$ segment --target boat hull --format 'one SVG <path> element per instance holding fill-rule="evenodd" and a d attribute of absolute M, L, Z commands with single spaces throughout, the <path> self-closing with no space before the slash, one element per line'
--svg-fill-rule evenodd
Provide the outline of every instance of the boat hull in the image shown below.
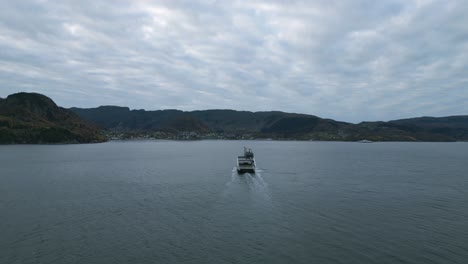
<path fill-rule="evenodd" d="M 239 168 L 238 166 L 237 171 L 237 172 L 241 174 L 246 173 L 255 173 L 255 168 Z"/>
<path fill-rule="evenodd" d="M 250 159 L 238 158 L 237 163 L 237 169 L 238 173 L 255 173 L 255 161 L 254 159 Z"/>

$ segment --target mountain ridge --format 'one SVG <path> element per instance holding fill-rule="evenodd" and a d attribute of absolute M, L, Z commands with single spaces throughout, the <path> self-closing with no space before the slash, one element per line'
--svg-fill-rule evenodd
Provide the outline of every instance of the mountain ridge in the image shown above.
<path fill-rule="evenodd" d="M 175 110 L 131 110 L 127 107 L 115 106 L 103 106 L 95 108 L 69 108 L 85 119 L 95 123 L 104 129 L 121 132 L 150 133 L 155 131 L 190 132 L 229 134 L 240 135 L 247 135 L 251 138 L 291 139 L 304 140 L 356 141 L 364 139 L 375 141 L 468 141 L 468 116 L 430 117 L 421 117 L 387 121 L 381 121 L 363 122 L 356 124 L 324 118 L 313 115 L 275 111 L 262 111 L 256 112 L 225 109 L 218 109 L 187 111 Z M 190 117 L 191 122 L 205 128 L 202 130 L 193 128 L 189 126 L 174 128 L 170 120 L 178 119 L 183 116 Z M 433 123 L 422 122 L 428 119 Z"/>
<path fill-rule="evenodd" d="M 118 135 L 124 138 L 143 137 L 147 138 L 184 139 L 220 138 L 231 139 L 259 139 L 263 138 L 293 140 L 359 141 L 364 139 L 374 141 L 468 141 L 468 115 L 462 115 L 442 117 L 430 117 L 426 116 L 386 121 L 361 122 L 357 124 L 319 117 L 314 115 L 276 111 L 240 111 L 228 109 L 218 109 L 187 111 L 172 109 L 147 111 L 143 109 L 132 110 L 128 107 L 107 105 L 94 108 L 72 108 L 66 109 L 59 106 L 51 99 L 44 95 L 36 93 L 16 93 L 0 99 L 0 143 L 78 143 L 101 142 L 106 140 L 101 131 L 106 132 L 108 139 Z"/>

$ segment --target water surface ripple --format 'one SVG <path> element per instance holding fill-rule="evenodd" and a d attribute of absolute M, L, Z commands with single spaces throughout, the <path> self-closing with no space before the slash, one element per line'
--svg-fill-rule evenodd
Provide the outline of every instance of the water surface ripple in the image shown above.
<path fill-rule="evenodd" d="M 230 141 L 128 141 L 83 145 L 22 145 L 0 146 L 0 263 L 246 263 L 468 263 L 468 143 L 377 143 L 371 144 L 320 142 Z M 256 155 L 259 170 L 254 174 L 238 175 L 235 169 L 235 159 L 244 146 L 252 147 Z"/>

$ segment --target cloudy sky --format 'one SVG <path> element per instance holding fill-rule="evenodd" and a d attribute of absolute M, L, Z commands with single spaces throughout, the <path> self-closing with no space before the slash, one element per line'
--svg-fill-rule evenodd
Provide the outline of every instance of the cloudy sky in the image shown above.
<path fill-rule="evenodd" d="M 100 105 L 115 105 L 128 106 L 133 109 L 231 109 L 255 111 L 274 110 L 312 114 L 344 121 L 385 120 L 426 115 L 437 116 L 468 114 L 468 0 L 348 0 L 270 1 L 248 0 L 236 1 L 196 0 L 185 1 L 171 0 L 163 1 L 127 0 L 90 1 L 0 0 L 0 98 L 19 91 L 32 91 L 45 94 L 64 107 L 96 107 Z"/>

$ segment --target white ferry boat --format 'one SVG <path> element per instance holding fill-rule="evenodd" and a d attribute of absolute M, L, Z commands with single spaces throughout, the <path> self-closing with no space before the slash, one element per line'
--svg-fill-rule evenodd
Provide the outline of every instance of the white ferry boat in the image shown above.
<path fill-rule="evenodd" d="M 242 156 L 238 156 L 237 161 L 237 169 L 238 173 L 244 173 L 246 172 L 255 173 L 255 165 L 256 167 L 254 156 L 252 150 L 244 147 L 244 155 Z"/>

